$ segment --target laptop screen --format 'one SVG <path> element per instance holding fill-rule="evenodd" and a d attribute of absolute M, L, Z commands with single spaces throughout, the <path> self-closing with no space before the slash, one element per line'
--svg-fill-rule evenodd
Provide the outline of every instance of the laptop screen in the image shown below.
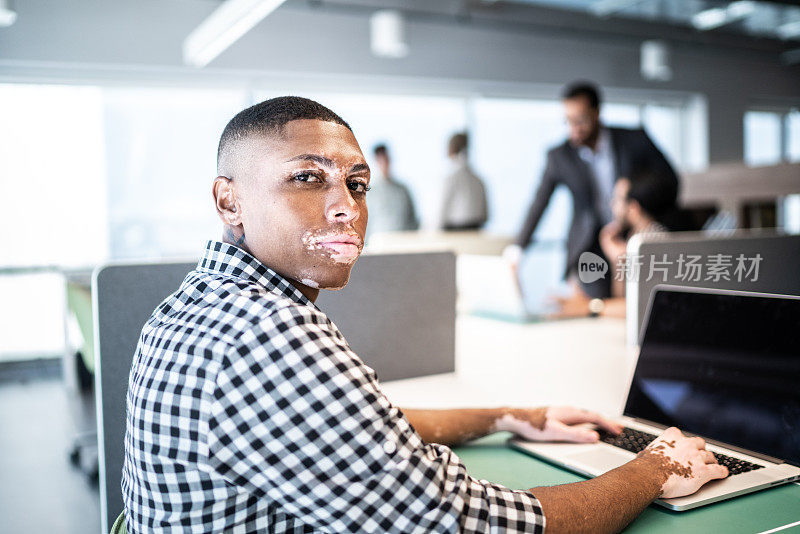
<path fill-rule="evenodd" d="M 661 289 L 655 294 L 625 410 L 626 415 L 678 427 L 682 430 L 781 459 L 800 466 L 800 299 L 726 293 L 695 293 L 674 289 Z"/>

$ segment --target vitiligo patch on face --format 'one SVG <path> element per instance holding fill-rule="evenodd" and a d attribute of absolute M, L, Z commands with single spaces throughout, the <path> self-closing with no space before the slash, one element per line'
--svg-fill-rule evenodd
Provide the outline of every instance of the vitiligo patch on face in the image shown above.
<path fill-rule="evenodd" d="M 303 244 L 307 250 L 322 257 L 327 258 L 336 263 L 345 264 L 352 264 L 357 260 L 363 248 L 363 240 L 355 232 L 341 231 L 335 231 L 324 229 L 306 231 L 302 237 Z"/>

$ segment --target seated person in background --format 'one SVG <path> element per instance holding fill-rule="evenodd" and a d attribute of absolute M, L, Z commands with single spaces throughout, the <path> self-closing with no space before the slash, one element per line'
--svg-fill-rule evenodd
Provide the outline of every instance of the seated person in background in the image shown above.
<path fill-rule="evenodd" d="M 672 497 L 692 493 L 709 480 L 727 475 L 697 439 L 688 438 L 671 428 L 631 462 L 591 481 L 519 492 L 472 477 L 448 446 L 504 429 L 534 440 L 595 441 L 598 433 L 574 424 L 591 422 L 617 433 L 620 427 L 594 413 L 568 408 L 513 409 L 399 410 L 382 393 L 375 373 L 358 358 L 334 324 L 313 304 L 320 290 L 343 288 L 360 253 L 367 222 L 366 194 L 371 174 L 348 123 L 324 106 L 300 97 L 282 97 L 262 102 L 237 114 L 224 129 L 218 150 L 218 175 L 213 184 L 215 206 L 224 226 L 223 241 L 210 241 L 196 269 L 188 274 L 179 289 L 160 304 L 144 327 L 135 353 L 129 382 L 123 487 L 128 532 L 464 532 L 544 532 L 610 532 L 620 530 L 658 496 Z"/>
<path fill-rule="evenodd" d="M 468 137 L 466 133 L 456 133 L 450 139 L 448 145 L 448 154 L 454 169 L 445 181 L 444 194 L 441 209 L 439 227 L 445 230 L 478 230 L 487 222 L 488 212 L 485 187 L 481 180 L 472 170 L 468 162 Z"/>
<path fill-rule="evenodd" d="M 632 171 L 629 177 L 621 177 L 615 181 L 611 203 L 612 220 L 600 230 L 599 240 L 605 257 L 609 264 L 608 276 L 611 277 L 611 297 L 604 299 L 592 299 L 579 292 L 571 297 L 556 299 L 560 309 L 554 314 L 558 317 L 566 317 L 596 315 L 625 317 L 625 282 L 619 270 L 623 273 L 627 242 L 635 234 L 666 233 L 671 230 L 663 222 L 677 211 L 677 185 L 668 173 L 657 166 L 650 168 L 642 168 Z"/>
<path fill-rule="evenodd" d="M 406 186 L 394 179 L 390 169 L 390 158 L 386 145 L 380 144 L 373 149 L 374 158 L 379 170 L 377 179 L 372 179 L 370 187 L 370 193 L 367 198 L 367 205 L 371 216 L 367 237 L 375 233 L 416 230 L 419 226 L 412 199 Z"/>

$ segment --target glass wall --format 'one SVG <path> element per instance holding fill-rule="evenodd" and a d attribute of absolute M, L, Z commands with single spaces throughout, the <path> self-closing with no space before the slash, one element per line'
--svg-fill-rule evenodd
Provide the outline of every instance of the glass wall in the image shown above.
<path fill-rule="evenodd" d="M 783 162 L 792 163 L 800 162 L 800 112 L 795 108 L 785 110 L 753 110 L 746 112 L 744 119 L 744 138 L 745 162 L 750 166 L 773 165 Z M 800 233 L 800 195 L 787 195 L 778 205 L 778 224 L 788 232 Z"/>
<path fill-rule="evenodd" d="M 191 90 L 171 88 L 104 88 L 102 97 L 106 150 L 109 217 L 107 222 L 110 239 L 110 257 L 116 259 L 175 256 L 196 256 L 207 239 L 221 235 L 216 212 L 211 201 L 211 190 L 216 171 L 216 152 L 220 134 L 229 120 L 249 103 L 243 91 L 209 90 Z"/>
<path fill-rule="evenodd" d="M 746 163 L 751 166 L 772 165 L 781 162 L 783 149 L 782 138 L 782 122 L 780 113 L 768 111 L 747 111 L 744 117 L 744 158 Z"/>

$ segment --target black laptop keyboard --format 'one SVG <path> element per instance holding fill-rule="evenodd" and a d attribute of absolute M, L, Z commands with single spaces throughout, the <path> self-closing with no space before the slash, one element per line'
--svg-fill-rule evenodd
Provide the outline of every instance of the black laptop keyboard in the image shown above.
<path fill-rule="evenodd" d="M 598 430 L 601 441 L 634 453 L 638 453 L 645 449 L 649 443 L 656 439 L 655 435 L 627 427 L 618 435 L 614 435 L 602 430 Z M 719 464 L 728 467 L 730 476 L 743 473 L 762 468 L 763 466 L 715 452 L 714 454 Z"/>

